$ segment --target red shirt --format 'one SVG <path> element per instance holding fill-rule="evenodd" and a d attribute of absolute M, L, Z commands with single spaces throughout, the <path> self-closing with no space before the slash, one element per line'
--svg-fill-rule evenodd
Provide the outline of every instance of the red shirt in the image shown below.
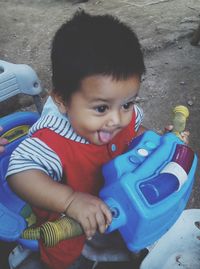
<path fill-rule="evenodd" d="M 133 116 L 131 123 L 113 138 L 108 144 L 99 146 L 92 144 L 83 144 L 66 138 L 46 128 L 40 130 L 34 133 L 33 136 L 38 138 L 46 144 L 53 150 L 54 150 L 61 160 L 64 174 L 63 184 L 66 184 L 73 188 L 75 191 L 86 192 L 91 194 L 98 195 L 98 193 L 103 184 L 103 178 L 101 173 L 102 165 L 126 151 L 130 142 L 135 136 L 135 113 Z M 61 241 L 55 247 L 47 248 L 40 242 L 40 246 L 41 258 L 51 269 L 66 269 L 71 264 L 80 256 L 85 240 L 85 236 L 80 236 L 75 238 Z M 50 220 L 54 220 L 60 216 L 56 213 L 50 212 L 35 208 L 35 212 L 40 223 Z"/>

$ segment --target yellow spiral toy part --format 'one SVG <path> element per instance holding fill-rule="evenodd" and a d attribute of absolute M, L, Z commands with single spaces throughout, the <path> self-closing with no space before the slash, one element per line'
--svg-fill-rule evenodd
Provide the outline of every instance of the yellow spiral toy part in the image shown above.
<path fill-rule="evenodd" d="M 37 240 L 41 239 L 45 246 L 48 247 L 52 247 L 54 246 L 61 241 L 67 239 L 75 237 L 80 235 L 84 233 L 83 232 L 82 228 L 79 223 L 72 219 L 68 217 L 63 217 L 53 222 L 47 222 L 43 224 L 39 227 L 33 228 L 28 228 L 22 232 L 24 233 L 20 236 L 25 239 L 32 239 Z"/>
<path fill-rule="evenodd" d="M 174 114 L 179 113 L 183 114 L 183 116 L 187 119 L 189 116 L 189 111 L 187 107 L 182 105 L 178 105 L 180 106 L 176 106 L 173 110 L 173 112 Z"/>
<path fill-rule="evenodd" d="M 178 105 L 180 106 L 176 106 L 173 110 L 173 133 L 179 137 L 181 139 L 182 139 L 181 134 L 185 129 L 186 123 L 186 121 L 189 116 L 189 111 L 187 107 L 186 106 Z"/>
<path fill-rule="evenodd" d="M 40 227 L 35 227 L 37 228 L 28 228 L 24 230 L 21 236 L 21 238 L 35 240 L 39 240 L 40 238 Z"/>

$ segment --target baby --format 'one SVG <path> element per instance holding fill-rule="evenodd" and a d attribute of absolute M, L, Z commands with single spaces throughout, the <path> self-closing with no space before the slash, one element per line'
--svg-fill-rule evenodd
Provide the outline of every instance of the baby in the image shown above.
<path fill-rule="evenodd" d="M 82 252 L 86 239 L 92 239 L 97 232 L 103 234 L 112 220 L 112 216 L 108 206 L 97 196 L 103 184 L 103 178 L 101 172 L 102 165 L 127 150 L 128 146 L 132 139 L 145 130 L 141 125 L 142 117 L 142 111 L 135 103 L 140 87 L 141 77 L 145 70 L 142 51 L 138 39 L 132 29 L 111 15 L 89 15 L 81 10 L 59 28 L 53 40 L 51 53 L 53 89 L 44 109 L 42 116 L 30 130 L 29 137 L 22 142 L 12 154 L 7 174 L 8 181 L 12 189 L 22 198 L 30 204 L 37 217 L 37 224 L 58 219 L 63 214 L 70 216 L 82 225 L 85 235 L 62 241 L 54 247 L 47 248 L 40 241 L 40 249 L 41 259 L 48 268 L 56 269 L 75 268 L 83 268 L 80 262 L 78 267 L 73 267 Z"/>

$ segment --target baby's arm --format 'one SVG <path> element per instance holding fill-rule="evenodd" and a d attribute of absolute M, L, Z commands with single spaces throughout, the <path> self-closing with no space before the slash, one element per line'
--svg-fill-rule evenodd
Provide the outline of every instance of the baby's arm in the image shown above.
<path fill-rule="evenodd" d="M 7 178 L 9 184 L 13 191 L 23 199 L 35 206 L 40 207 L 44 209 L 60 213 L 65 212 L 66 205 L 68 200 L 74 191 L 69 187 L 61 184 L 53 180 L 46 174 L 43 171 L 31 169 L 33 170 L 28 170 L 18 173 L 12 175 Z"/>
<path fill-rule="evenodd" d="M 37 138 L 28 138 L 21 143 L 14 151 L 11 156 L 7 175 L 8 181 L 11 187 L 18 195 L 31 204 L 40 207 L 44 209 L 61 213 L 65 213 L 75 219 L 82 225 L 87 237 L 91 237 L 95 233 L 97 229 L 101 232 L 104 232 L 107 224 L 111 223 L 111 213 L 103 201 L 96 197 L 85 193 L 75 192 L 68 186 L 60 183 L 62 176 L 62 164 L 56 153 L 43 142 Z"/>
<path fill-rule="evenodd" d="M 32 205 L 40 207 L 44 209 L 60 213 L 65 213 L 79 222 L 83 228 L 87 238 L 91 238 L 95 233 L 97 229 L 102 233 L 106 231 L 107 225 L 111 224 L 112 217 L 110 211 L 104 202 L 97 197 L 89 194 L 79 192 L 75 192 L 68 186 L 64 185 L 52 180 L 50 177 L 43 172 L 39 170 L 29 170 L 19 173 L 15 174 L 8 177 L 9 184 L 13 190 L 15 192 L 21 197 Z"/>

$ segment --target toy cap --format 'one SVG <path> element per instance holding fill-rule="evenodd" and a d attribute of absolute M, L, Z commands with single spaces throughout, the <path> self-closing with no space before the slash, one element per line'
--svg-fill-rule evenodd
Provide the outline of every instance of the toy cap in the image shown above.
<path fill-rule="evenodd" d="M 180 106 L 176 106 L 173 110 L 174 115 L 176 113 L 182 113 L 186 119 L 187 117 L 188 119 L 189 113 L 189 111 L 187 107 L 182 105 L 178 105 Z"/>

